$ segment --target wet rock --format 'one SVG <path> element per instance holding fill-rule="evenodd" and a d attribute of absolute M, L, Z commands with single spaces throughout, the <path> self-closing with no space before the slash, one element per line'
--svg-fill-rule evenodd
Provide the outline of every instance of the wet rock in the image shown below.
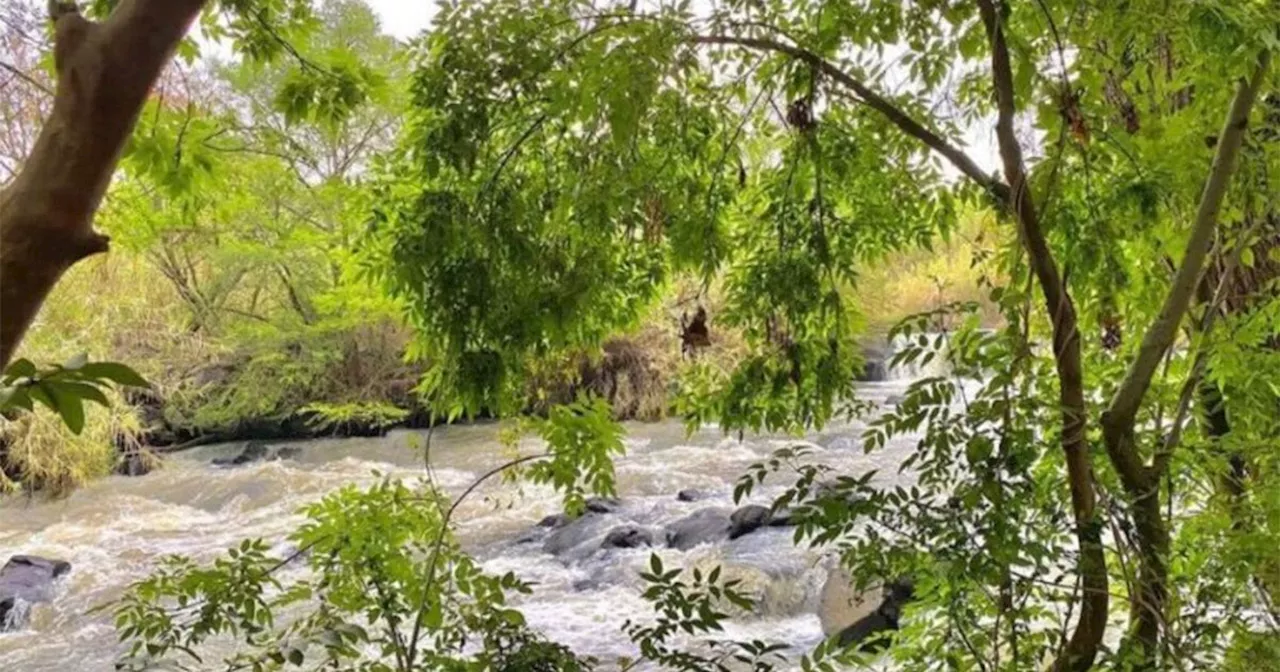
<path fill-rule="evenodd" d="M 900 580 L 888 583 L 884 588 L 882 601 L 874 612 L 863 617 L 839 633 L 838 640 L 841 646 L 858 645 L 860 649 L 870 652 L 881 651 L 889 645 L 888 639 L 882 635 L 893 632 L 899 629 L 902 608 L 914 598 L 914 585 L 908 580 Z"/>
<path fill-rule="evenodd" d="M 557 514 L 549 515 L 540 520 L 536 527 L 545 528 L 558 528 L 567 524 L 574 519 L 565 513 L 559 513 Z"/>
<path fill-rule="evenodd" d="M 533 527 L 520 534 L 515 540 L 515 544 L 527 544 L 536 542 L 542 539 L 546 536 L 547 532 L 546 528 L 540 527 Z"/>
<path fill-rule="evenodd" d="M 215 458 L 212 463 L 218 466 L 238 466 L 255 462 L 292 459 L 298 456 L 301 452 L 301 448 L 296 446 L 285 446 L 276 448 L 259 441 L 248 441 L 243 446 L 240 453 L 230 458 Z"/>
<path fill-rule="evenodd" d="M 615 512 L 621 507 L 621 503 L 619 499 L 607 497 L 593 497 L 587 499 L 585 503 L 585 508 L 587 512 L 596 513 L 611 513 Z"/>
<path fill-rule="evenodd" d="M 795 512 L 790 508 L 786 508 L 772 514 L 768 521 L 767 525 L 771 527 L 784 527 L 796 525 L 798 522 Z"/>
<path fill-rule="evenodd" d="M 683 502 L 694 502 L 703 500 L 708 498 L 712 495 L 702 490 L 694 489 L 685 489 L 678 492 L 676 496 L 677 500 Z"/>
<path fill-rule="evenodd" d="M 599 582 L 593 578 L 576 579 L 571 585 L 572 589 L 577 592 L 581 592 L 598 590 L 600 586 Z"/>
<path fill-rule="evenodd" d="M 888 380 L 889 367 L 888 363 L 890 355 L 888 346 L 883 344 L 873 344 L 863 346 L 863 369 L 858 377 L 859 382 L 880 382 Z"/>
<path fill-rule="evenodd" d="M 730 517 L 730 524 L 729 539 L 736 539 L 752 532 L 768 524 L 771 517 L 769 508 L 759 505 L 745 505 L 734 511 Z"/>
<path fill-rule="evenodd" d="M 554 530 L 543 542 L 543 548 L 544 552 L 560 557 L 568 555 L 576 549 L 588 547 L 587 543 L 601 536 L 605 532 L 604 528 L 609 522 L 606 516 L 596 513 L 588 513 Z"/>
<path fill-rule="evenodd" d="M 913 599 L 914 587 L 910 580 L 899 580 L 861 590 L 856 588 L 845 570 L 836 568 L 830 572 L 821 592 L 818 613 L 825 635 L 837 635 L 842 646 L 857 644 L 865 651 L 874 651 L 884 648 L 886 641 L 880 634 L 898 630 L 900 623 L 900 617 L 903 606 Z"/>
<path fill-rule="evenodd" d="M 242 448 L 238 454 L 230 458 L 215 458 L 212 463 L 219 466 L 236 466 L 258 461 L 265 459 L 270 450 L 270 447 L 258 441 L 248 441 Z"/>
<path fill-rule="evenodd" d="M 728 538 L 732 527 L 730 518 L 732 511 L 723 507 L 711 507 L 697 511 L 668 525 L 665 530 L 666 540 L 669 547 L 686 550 L 703 543 L 710 543 Z"/>
<path fill-rule="evenodd" d="M 614 528 L 608 532 L 601 545 L 602 548 L 636 548 L 655 545 L 652 533 L 642 528 L 632 525 L 625 525 Z"/>
<path fill-rule="evenodd" d="M 820 593 L 818 614 L 825 635 L 830 636 L 839 633 L 875 611 L 884 596 L 881 586 L 873 586 L 861 591 L 854 585 L 848 573 L 843 568 L 837 568 L 830 571 Z"/>
<path fill-rule="evenodd" d="M 64 561 L 34 556 L 16 555 L 11 557 L 0 571 L 0 631 L 13 630 L 22 627 L 25 616 L 25 606 L 34 603 L 46 602 L 51 599 L 55 580 L 69 572 L 72 566 Z"/>

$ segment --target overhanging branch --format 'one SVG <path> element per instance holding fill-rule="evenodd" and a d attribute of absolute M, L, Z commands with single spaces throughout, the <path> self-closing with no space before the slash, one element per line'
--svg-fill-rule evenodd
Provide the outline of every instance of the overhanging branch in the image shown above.
<path fill-rule="evenodd" d="M 989 191 L 1003 202 L 1008 202 L 1010 193 L 1006 185 L 983 171 L 972 158 L 954 144 L 916 120 L 895 104 L 879 94 L 857 78 L 812 51 L 773 39 L 719 34 L 715 35 L 695 35 L 690 38 L 691 43 L 705 45 L 733 46 L 783 54 L 808 64 L 851 91 L 866 105 L 879 112 L 904 133 L 918 140 L 945 158 L 962 173 Z"/>

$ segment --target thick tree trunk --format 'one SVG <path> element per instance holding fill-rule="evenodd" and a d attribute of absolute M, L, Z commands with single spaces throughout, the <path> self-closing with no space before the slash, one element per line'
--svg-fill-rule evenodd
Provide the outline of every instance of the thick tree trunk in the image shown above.
<path fill-rule="evenodd" d="M 202 6 L 205 0 L 122 0 L 105 22 L 93 23 L 80 16 L 73 6 L 50 3 L 55 29 L 55 66 L 58 78 L 54 105 L 32 151 L 10 186 L 0 196 L 0 367 L 7 365 L 52 287 L 69 267 L 85 257 L 108 250 L 108 238 L 95 232 L 91 225 L 124 146 L 153 84 Z"/>

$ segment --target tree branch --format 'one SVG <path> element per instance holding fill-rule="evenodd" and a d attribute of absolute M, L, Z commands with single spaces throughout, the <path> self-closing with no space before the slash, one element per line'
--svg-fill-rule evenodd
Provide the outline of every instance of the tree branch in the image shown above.
<path fill-rule="evenodd" d="M 935 132 L 927 128 L 893 103 L 844 70 L 809 50 L 773 39 L 726 35 L 694 35 L 689 39 L 693 44 L 734 46 L 783 54 L 806 63 L 852 91 L 866 105 L 879 112 L 903 132 L 921 142 L 944 157 L 962 173 L 989 191 L 1003 202 L 1008 201 L 1009 187 L 987 174 L 961 149 Z"/>
<path fill-rule="evenodd" d="M 0 61 L 0 67 L 10 72 L 18 78 L 22 80 L 29 85 L 35 88 L 49 96 L 53 96 L 54 92 L 42 83 L 32 77 L 13 65 L 4 61 Z"/>
<path fill-rule="evenodd" d="M 1184 256 L 1159 314 L 1145 334 L 1137 356 L 1103 416 L 1103 427 L 1112 432 L 1127 432 L 1131 430 L 1139 408 L 1161 359 L 1172 343 L 1194 293 L 1217 227 L 1217 218 L 1235 166 L 1252 106 L 1269 67 L 1270 53 L 1266 51 L 1261 54 L 1252 77 L 1238 86 L 1222 130 L 1211 170 L 1205 185 Z"/>
<path fill-rule="evenodd" d="M 993 0 L 978 0 L 979 11 L 990 43 L 992 72 L 998 111 L 996 133 L 1003 165 L 1011 196 L 1006 202 L 1017 222 L 1019 235 L 1041 288 L 1052 326 L 1055 364 L 1059 381 L 1059 395 L 1062 417 L 1061 441 L 1068 473 L 1077 540 L 1080 547 L 1079 571 L 1084 589 L 1080 616 L 1068 645 L 1051 666 L 1054 671 L 1082 672 L 1091 668 L 1105 632 L 1108 606 L 1106 565 L 1100 537 L 1101 527 L 1096 515 L 1096 496 L 1091 461 L 1085 435 L 1086 416 L 1080 342 L 1075 308 L 1041 226 L 1038 213 L 1028 188 L 1023 153 L 1013 128 L 1016 106 L 1010 57 L 999 14 Z"/>
<path fill-rule="evenodd" d="M 93 23 L 80 16 L 73 3 L 49 2 L 49 12 L 54 24 L 54 58 L 57 77 L 53 106 L 30 153 L 13 181 L 0 196 L 0 368 L 8 363 L 47 295 L 67 269 L 83 257 L 107 250 L 107 238 L 93 231 L 92 222 L 116 166 L 122 148 L 157 77 L 204 4 L 204 0 L 121 0 L 103 23 Z"/>

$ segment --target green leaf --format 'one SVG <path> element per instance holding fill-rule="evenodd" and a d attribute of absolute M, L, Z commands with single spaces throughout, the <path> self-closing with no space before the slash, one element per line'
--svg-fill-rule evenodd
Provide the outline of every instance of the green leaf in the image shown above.
<path fill-rule="evenodd" d="M 119 385 L 137 387 L 150 387 L 150 385 L 144 378 L 131 368 L 123 364 L 114 362 L 92 362 L 84 365 L 80 370 L 82 376 L 86 378 L 111 380 Z"/>
<path fill-rule="evenodd" d="M 110 407 L 110 402 L 103 392 L 97 387 L 91 384 L 71 381 L 59 381 L 55 384 L 68 393 L 96 403 L 104 407 Z"/>
<path fill-rule="evenodd" d="M 55 405 L 55 409 L 61 416 L 64 422 L 72 433 L 78 435 L 84 429 L 85 417 L 82 398 L 70 391 L 66 390 L 64 384 L 49 383 L 41 385 L 48 393 Z"/>
<path fill-rule="evenodd" d="M 25 387 L 9 388 L 13 390 L 12 394 L 5 403 L 0 403 L 0 410 L 7 408 L 20 408 L 29 412 L 33 410 L 33 404 L 32 399 L 29 394 L 30 388 Z"/>
<path fill-rule="evenodd" d="M 21 358 L 12 362 L 7 368 L 5 372 L 6 376 L 13 378 L 24 377 L 33 377 L 37 375 L 37 368 L 29 359 Z"/>

